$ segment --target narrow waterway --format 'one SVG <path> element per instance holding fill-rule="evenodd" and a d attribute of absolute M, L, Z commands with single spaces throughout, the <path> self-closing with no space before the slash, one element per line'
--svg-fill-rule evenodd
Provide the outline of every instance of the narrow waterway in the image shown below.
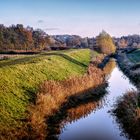
<path fill-rule="evenodd" d="M 116 65 L 109 77 L 107 81 L 108 81 L 109 86 L 107 88 L 107 95 L 102 99 L 101 99 L 100 103 L 94 104 L 96 103 L 89 103 L 92 105 L 86 105 L 88 104 L 83 105 L 83 109 L 77 110 L 79 109 L 73 109 L 72 113 L 68 113 L 70 114 L 69 118 L 74 118 L 69 121 L 68 120 L 64 120 L 64 124 L 60 131 L 60 136 L 59 134 L 58 139 L 63 140 L 127 140 L 127 136 L 122 133 L 122 129 L 120 128 L 118 123 L 116 122 L 116 118 L 112 115 L 110 111 L 112 110 L 118 98 L 119 97 L 126 93 L 126 91 L 134 89 L 135 90 L 136 90 L 135 86 L 131 83 L 130 82 L 128 78 L 121 72 L 117 65 Z M 81 118 L 75 119 L 73 119 L 78 117 L 73 117 L 73 115 L 78 115 L 80 116 L 80 111 L 82 110 L 82 113 Z M 92 110 L 85 114 L 86 106 L 90 106 L 86 109 L 90 108 Z M 78 110 L 79 111 L 79 115 L 78 112 Z"/>

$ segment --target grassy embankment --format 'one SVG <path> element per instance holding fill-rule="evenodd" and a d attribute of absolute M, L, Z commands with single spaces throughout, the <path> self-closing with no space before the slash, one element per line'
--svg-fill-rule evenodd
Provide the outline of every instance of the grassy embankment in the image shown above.
<path fill-rule="evenodd" d="M 68 104 L 72 101 L 72 106 L 76 105 L 75 99 L 76 100 L 78 100 L 77 105 L 79 103 L 86 102 L 87 99 L 96 98 L 99 96 L 101 97 L 105 92 L 104 93 L 105 85 L 105 77 L 104 73 L 100 68 L 99 70 L 98 65 L 102 60 L 104 56 L 99 54 L 97 58 L 96 55 L 97 57 L 97 53 L 94 52 L 90 65 L 88 67 L 87 71 L 84 75 L 80 76 L 71 77 L 65 80 L 59 81 L 60 82 L 54 81 L 46 81 L 42 84 L 41 84 L 39 92 L 38 92 L 35 104 L 31 105 L 29 110 L 30 114 L 29 121 L 29 126 L 31 126 L 27 128 L 32 128 L 32 131 L 29 130 L 29 136 L 27 133 L 27 137 L 31 139 L 45 139 L 48 135 L 48 127 L 47 120 L 52 116 L 57 116 L 57 117 L 54 117 L 55 120 L 59 120 L 58 119 L 57 112 L 59 114 L 62 110 L 63 114 L 67 108 L 71 104 Z M 71 100 L 71 98 L 74 99 L 74 100 Z"/>
<path fill-rule="evenodd" d="M 118 100 L 117 107 L 114 111 L 122 125 L 131 138 L 138 139 L 140 139 L 140 94 L 139 96 L 140 92 L 138 91 L 139 92 L 132 91 L 130 91 L 125 94 L 127 95 L 125 95 Z M 137 86 L 138 90 L 140 89 L 140 49 L 133 51 L 129 53 L 119 53 L 119 57 L 118 61 L 121 68 L 124 72 L 136 86 Z"/>
<path fill-rule="evenodd" d="M 86 49 L 87 50 L 73 50 L 57 52 L 53 52 L 35 55 L 33 56 L 24 56 L 12 58 L 8 60 L 6 60 L 0 61 L 0 73 L 1 77 L 0 82 L 0 133 L 1 139 L 3 135 L 5 137 L 9 135 L 10 137 L 10 132 L 16 128 L 20 128 L 25 123 L 21 120 L 24 120 L 27 116 L 28 112 L 25 111 L 27 111 L 27 107 L 30 103 L 35 101 L 36 98 L 39 85 L 45 80 L 51 80 L 60 81 L 70 77 L 83 75 L 86 71 L 90 61 L 90 50 Z M 94 52 L 94 56 L 98 55 Z"/>
<path fill-rule="evenodd" d="M 129 53 L 125 53 L 119 52 L 119 56 L 118 58 L 119 64 L 121 68 L 128 77 L 130 77 L 130 79 L 139 89 L 140 77 L 140 49 L 138 49 Z"/>

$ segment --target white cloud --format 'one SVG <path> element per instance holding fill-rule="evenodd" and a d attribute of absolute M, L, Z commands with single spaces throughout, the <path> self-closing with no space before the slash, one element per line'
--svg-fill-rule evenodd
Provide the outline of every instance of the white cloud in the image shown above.
<path fill-rule="evenodd" d="M 47 28 L 43 30 L 47 31 L 50 31 L 59 30 L 59 28 Z"/>
<path fill-rule="evenodd" d="M 38 20 L 37 23 L 44 23 L 44 20 Z"/>

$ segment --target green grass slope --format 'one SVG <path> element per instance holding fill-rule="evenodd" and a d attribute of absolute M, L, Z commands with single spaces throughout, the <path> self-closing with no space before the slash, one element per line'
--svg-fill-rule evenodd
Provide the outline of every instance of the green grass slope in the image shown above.
<path fill-rule="evenodd" d="M 89 63 L 90 59 L 90 50 L 88 49 L 80 49 L 82 50 L 77 50 L 59 51 L 44 53 L 38 55 L 28 56 L 23 56 L 12 58 L 8 60 L 6 60 L 0 61 L 0 130 L 7 129 L 5 130 L 10 129 L 14 127 L 17 127 L 22 125 L 22 123 L 21 119 L 24 119 L 26 116 L 26 110 L 29 103 L 33 101 L 37 92 L 40 83 L 41 83 L 45 80 L 61 80 L 66 78 L 70 76 L 81 75 L 85 72 Z"/>
<path fill-rule="evenodd" d="M 136 63 L 140 63 L 140 49 L 138 49 L 136 50 L 131 53 L 127 54 L 128 57 L 132 62 L 138 64 Z"/>

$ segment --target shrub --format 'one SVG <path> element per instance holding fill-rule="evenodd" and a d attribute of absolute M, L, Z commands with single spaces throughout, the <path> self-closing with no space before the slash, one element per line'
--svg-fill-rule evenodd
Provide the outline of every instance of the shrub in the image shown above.
<path fill-rule="evenodd" d="M 98 50 L 102 53 L 107 54 L 107 55 L 115 53 L 116 49 L 116 48 L 110 35 L 104 31 L 102 31 L 99 35 L 99 37 L 98 35 L 96 39 L 96 43 Z"/>

